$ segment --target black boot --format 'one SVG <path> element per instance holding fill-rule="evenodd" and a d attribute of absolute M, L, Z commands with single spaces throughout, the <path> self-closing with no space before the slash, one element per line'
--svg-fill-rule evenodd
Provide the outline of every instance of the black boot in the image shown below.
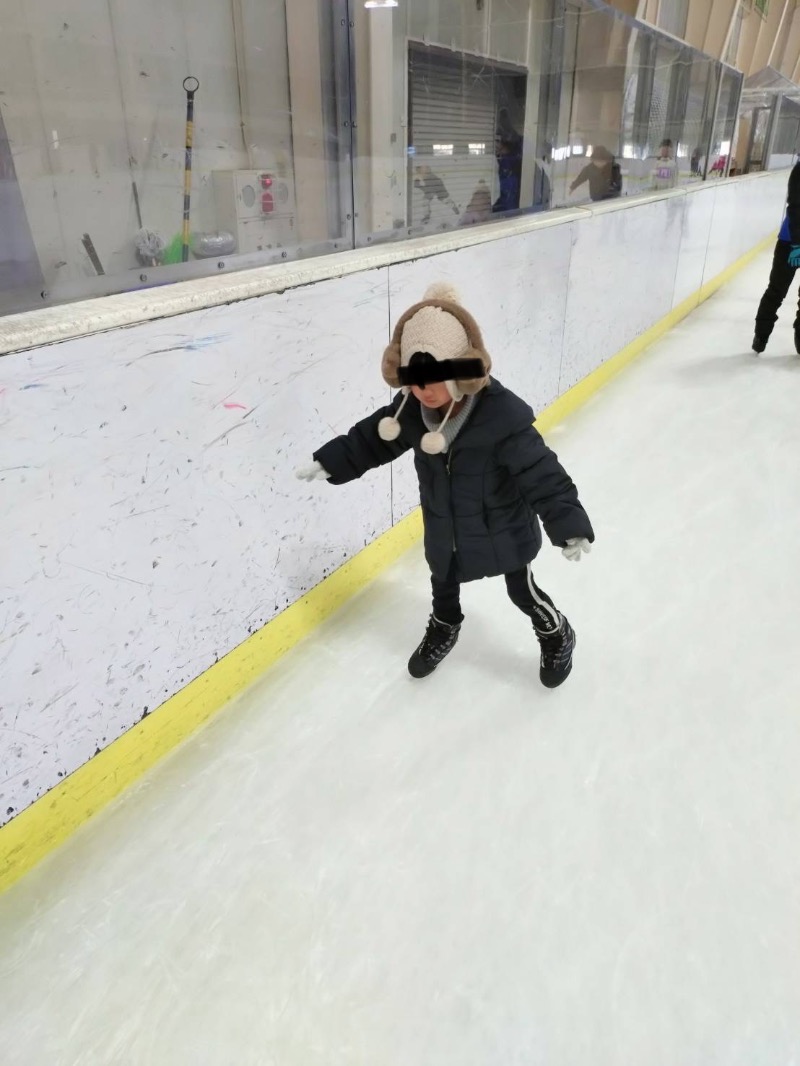
<path fill-rule="evenodd" d="M 543 634 L 536 632 L 541 648 L 540 673 L 540 681 L 547 688 L 556 688 L 565 681 L 572 669 L 572 656 L 576 641 L 575 634 L 566 617 L 562 615 L 561 629 L 552 634 Z"/>
<path fill-rule="evenodd" d="M 763 353 L 766 347 L 768 338 L 762 335 L 760 335 L 756 332 L 753 339 L 752 345 L 752 349 L 755 353 L 759 354 Z"/>
<path fill-rule="evenodd" d="M 408 670 L 413 678 L 424 678 L 433 672 L 446 655 L 450 652 L 457 642 L 460 630 L 460 623 L 451 625 L 441 622 L 431 615 L 424 638 L 408 662 Z"/>
<path fill-rule="evenodd" d="M 798 355 L 800 355 L 800 324 L 796 324 L 794 330 L 794 337 L 795 349 Z"/>

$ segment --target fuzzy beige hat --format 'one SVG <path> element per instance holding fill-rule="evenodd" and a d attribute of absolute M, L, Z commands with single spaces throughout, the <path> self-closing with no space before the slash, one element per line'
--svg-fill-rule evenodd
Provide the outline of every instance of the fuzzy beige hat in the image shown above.
<path fill-rule="evenodd" d="M 384 352 L 381 370 L 385 381 L 393 388 L 401 388 L 397 371 L 401 365 L 407 367 L 413 354 L 426 351 L 439 361 L 457 358 L 480 358 L 485 368 L 485 377 L 446 383 L 452 396 L 459 399 L 466 395 L 474 395 L 487 385 L 492 364 L 491 359 L 484 347 L 480 330 L 474 319 L 460 304 L 457 292 L 451 285 L 442 282 L 431 285 L 426 291 L 423 300 L 409 308 L 397 322 L 391 342 Z"/>
<path fill-rule="evenodd" d="M 484 346 L 479 327 L 473 318 L 461 305 L 455 289 L 446 282 L 432 284 L 426 291 L 423 300 L 413 306 L 398 320 L 391 342 L 384 352 L 381 369 L 385 381 L 393 388 L 402 388 L 398 372 L 401 367 L 407 367 L 416 353 L 427 353 L 438 361 L 461 359 L 481 360 L 485 373 L 480 378 L 449 380 L 445 383 L 453 401 L 443 424 L 449 417 L 454 405 L 466 395 L 474 395 L 488 384 L 492 361 Z M 400 432 L 398 418 L 411 390 L 404 386 L 405 397 L 396 417 L 382 419 L 377 430 L 384 441 L 396 439 Z M 435 453 L 444 450 L 444 436 L 440 433 L 424 435 L 422 442 L 423 450 Z"/>

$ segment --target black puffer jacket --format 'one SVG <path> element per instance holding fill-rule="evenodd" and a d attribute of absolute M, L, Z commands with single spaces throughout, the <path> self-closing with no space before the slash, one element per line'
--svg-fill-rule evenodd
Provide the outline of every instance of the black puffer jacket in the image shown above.
<path fill-rule="evenodd" d="M 463 582 L 522 569 L 538 554 L 542 541 L 537 515 L 541 518 L 551 542 L 562 547 L 572 537 L 595 538 L 574 484 L 532 424 L 533 412 L 527 404 L 492 378 L 488 387 L 478 394 L 470 417 L 445 455 L 429 455 L 421 450 L 420 441 L 426 430 L 417 400 L 411 396 L 401 416 L 401 437 L 385 443 L 376 430 L 382 417 L 395 415 L 402 397 L 357 424 L 349 432 L 330 441 L 314 454 L 336 485 L 346 483 L 414 448 L 425 531 L 425 554 L 433 575 L 445 579 L 455 550 L 458 576 Z"/>

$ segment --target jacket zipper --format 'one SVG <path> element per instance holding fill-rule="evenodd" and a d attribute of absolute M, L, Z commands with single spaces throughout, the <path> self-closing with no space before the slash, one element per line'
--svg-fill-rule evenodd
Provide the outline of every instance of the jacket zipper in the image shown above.
<path fill-rule="evenodd" d="M 455 519 L 452 498 L 451 468 L 452 450 L 452 444 L 447 453 L 446 468 L 448 477 L 450 496 L 451 515 L 452 537 L 452 547 L 454 556 L 457 552 L 455 537 Z"/>

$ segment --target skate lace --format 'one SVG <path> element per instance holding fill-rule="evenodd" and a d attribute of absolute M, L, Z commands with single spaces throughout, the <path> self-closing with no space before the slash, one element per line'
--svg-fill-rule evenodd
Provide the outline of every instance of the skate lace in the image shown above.
<path fill-rule="evenodd" d="M 455 627 L 447 627 L 439 623 L 431 617 L 428 624 L 425 635 L 419 649 L 420 654 L 425 657 L 436 657 L 446 651 L 452 639 Z"/>
<path fill-rule="evenodd" d="M 567 631 L 560 631 L 549 636 L 539 635 L 541 649 L 542 663 L 546 668 L 556 668 L 563 664 L 569 657 L 571 642 Z"/>

